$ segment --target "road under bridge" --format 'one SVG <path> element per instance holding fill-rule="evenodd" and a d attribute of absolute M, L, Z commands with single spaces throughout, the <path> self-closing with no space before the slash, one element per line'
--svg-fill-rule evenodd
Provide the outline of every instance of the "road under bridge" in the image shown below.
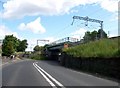
<path fill-rule="evenodd" d="M 46 53 L 46 57 L 48 57 L 50 59 L 58 60 L 58 59 L 61 54 L 63 48 L 66 48 L 80 44 L 80 41 L 78 39 L 70 37 L 66 37 L 66 38 L 61 39 L 51 43 L 47 46 L 45 51 Z"/>

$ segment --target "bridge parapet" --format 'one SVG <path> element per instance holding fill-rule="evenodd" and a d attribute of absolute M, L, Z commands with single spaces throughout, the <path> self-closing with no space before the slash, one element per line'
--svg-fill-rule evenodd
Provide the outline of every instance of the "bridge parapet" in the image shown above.
<path fill-rule="evenodd" d="M 49 44 L 50 45 L 55 45 L 60 43 L 69 42 L 78 42 L 78 39 L 77 38 L 67 37 L 66 38 L 60 39 Z"/>

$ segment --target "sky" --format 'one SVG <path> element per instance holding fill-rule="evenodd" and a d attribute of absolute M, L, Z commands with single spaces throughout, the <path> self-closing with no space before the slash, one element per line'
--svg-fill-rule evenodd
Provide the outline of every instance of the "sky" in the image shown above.
<path fill-rule="evenodd" d="M 89 18 L 98 20 L 103 21 L 103 30 L 107 33 L 109 37 L 118 36 L 118 1 L 120 0 L 0 0 L 0 39 L 4 39 L 5 35 L 10 35 L 12 34 L 16 37 L 22 40 L 27 39 L 29 45 L 28 46 L 27 51 L 32 50 L 33 48 L 37 43 L 37 39 L 44 40 L 49 40 L 49 42 L 47 42 L 39 41 L 39 45 L 41 46 L 59 39 L 67 37 L 72 37 L 80 39 L 78 40 L 82 39 L 86 31 L 91 31 L 100 29 L 100 24 L 98 23 L 92 22 L 88 22 L 88 26 L 85 26 L 85 21 L 76 19 L 72 26 L 71 24 L 73 20 L 73 16 L 77 16 L 84 17 L 88 16 Z"/>

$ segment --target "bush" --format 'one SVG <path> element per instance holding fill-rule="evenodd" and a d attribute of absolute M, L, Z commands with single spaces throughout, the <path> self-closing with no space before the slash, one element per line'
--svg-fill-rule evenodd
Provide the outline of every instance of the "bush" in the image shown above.
<path fill-rule="evenodd" d="M 119 57 L 120 57 L 120 49 L 117 49 L 114 55 L 114 56 Z"/>
<path fill-rule="evenodd" d="M 70 47 L 66 49 L 63 49 L 63 51 L 70 55 L 73 55 L 75 57 L 106 57 L 107 58 L 112 57 L 116 57 L 120 55 L 120 50 L 118 50 L 118 39 L 100 39 L 102 40 L 93 41 L 88 43 L 77 45 L 79 46 Z"/>
<path fill-rule="evenodd" d="M 38 60 L 45 60 L 46 59 L 43 55 L 36 53 L 35 53 L 31 55 L 31 59 Z"/>

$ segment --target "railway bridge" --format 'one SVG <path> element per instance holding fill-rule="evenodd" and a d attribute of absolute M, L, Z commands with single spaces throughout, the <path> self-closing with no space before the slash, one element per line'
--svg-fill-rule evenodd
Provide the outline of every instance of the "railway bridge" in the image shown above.
<path fill-rule="evenodd" d="M 66 48 L 80 44 L 80 41 L 78 39 L 70 37 L 66 37 L 66 38 L 61 39 L 53 42 L 47 45 L 49 46 L 46 47 L 45 54 L 46 52 L 46 57 L 50 58 L 51 59 L 57 59 L 57 61 L 60 54 L 61 56 L 62 49 L 65 48 Z"/>

